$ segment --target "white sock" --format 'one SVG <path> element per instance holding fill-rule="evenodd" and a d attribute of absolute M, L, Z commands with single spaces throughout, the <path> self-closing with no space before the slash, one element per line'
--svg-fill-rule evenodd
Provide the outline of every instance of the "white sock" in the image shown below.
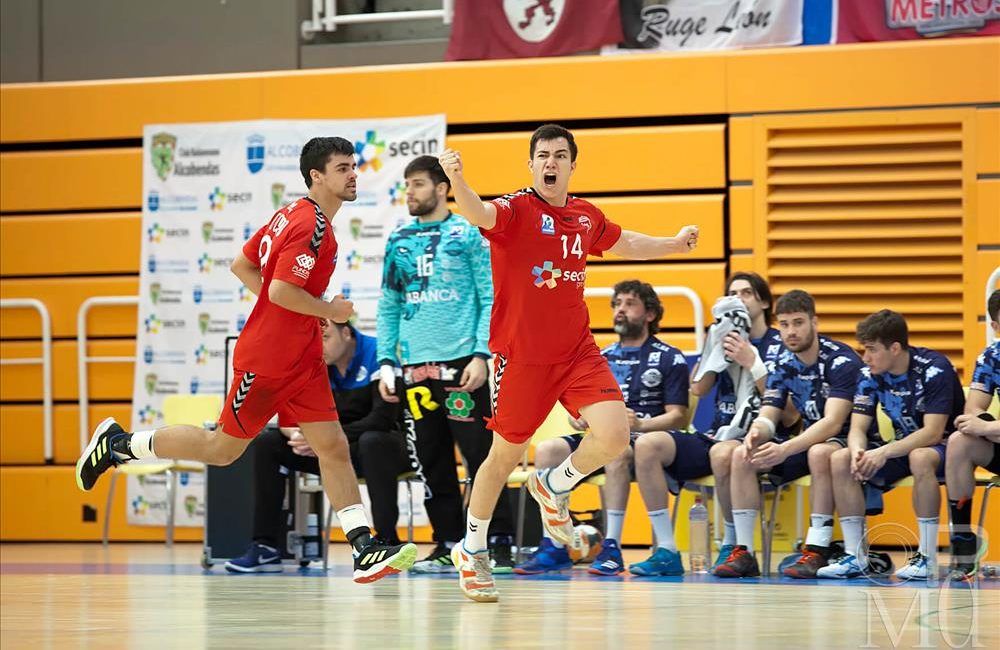
<path fill-rule="evenodd" d="M 724 521 L 724 536 L 722 542 L 723 545 L 736 545 L 736 529 L 734 523 L 729 521 Z"/>
<path fill-rule="evenodd" d="M 367 514 L 363 505 L 359 503 L 351 505 L 337 511 L 337 516 L 341 527 L 345 535 L 356 529 L 361 528 L 372 529 Z"/>
<path fill-rule="evenodd" d="M 672 527 L 672 523 L 668 509 L 660 509 L 662 510 L 649 511 L 648 516 L 652 525 L 656 540 L 657 547 L 676 552 L 677 548 Z"/>
<path fill-rule="evenodd" d="M 759 511 L 755 509 L 733 509 L 734 526 L 736 531 L 736 540 L 738 545 L 745 546 L 750 553 L 754 553 L 754 533 L 757 522 Z"/>
<path fill-rule="evenodd" d="M 552 546 L 558 549 L 566 548 L 564 544 L 552 538 L 549 534 L 547 530 L 546 530 L 543 525 L 542 530 L 542 537 L 547 539 L 551 542 Z"/>
<path fill-rule="evenodd" d="M 811 525 L 807 534 L 806 545 L 826 548 L 830 546 L 833 534 L 833 519 L 832 515 L 813 513 L 810 515 Z"/>
<path fill-rule="evenodd" d="M 863 568 L 867 566 L 867 548 L 864 540 L 865 526 L 865 516 L 842 516 L 840 519 L 841 527 L 844 535 L 845 551 L 857 557 L 859 565 Z"/>
<path fill-rule="evenodd" d="M 547 482 L 552 491 L 556 493 L 565 493 L 571 491 L 581 479 L 585 476 L 575 468 L 572 462 L 573 453 L 559 465 L 551 469 L 548 473 L 546 477 Z"/>
<path fill-rule="evenodd" d="M 937 548 L 937 540 L 939 525 L 939 517 L 925 518 L 918 518 L 919 540 L 919 552 L 931 560 L 936 560 Z"/>
<path fill-rule="evenodd" d="M 148 458 L 156 458 L 153 449 L 153 437 L 156 430 L 149 430 L 145 431 L 137 431 L 133 433 L 129 439 L 129 447 L 130 451 L 137 459 Z"/>
<path fill-rule="evenodd" d="M 617 542 L 620 541 L 624 523 L 625 511 L 621 510 L 606 510 L 607 522 L 607 531 L 606 538 Z"/>
<path fill-rule="evenodd" d="M 467 528 L 466 535 L 464 539 L 464 549 L 470 553 L 476 553 L 486 550 L 488 546 L 488 530 L 491 519 L 480 519 L 476 518 L 469 513 L 467 516 Z"/>

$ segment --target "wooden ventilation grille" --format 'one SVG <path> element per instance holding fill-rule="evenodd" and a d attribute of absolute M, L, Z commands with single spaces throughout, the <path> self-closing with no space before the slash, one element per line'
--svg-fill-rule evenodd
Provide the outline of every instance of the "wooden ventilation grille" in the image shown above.
<path fill-rule="evenodd" d="M 778 295 L 797 287 L 807 290 L 816 298 L 822 332 L 855 346 L 854 327 L 861 318 L 884 307 L 899 311 L 907 317 L 913 344 L 934 348 L 948 355 L 961 371 L 963 314 L 962 286 L 963 164 L 962 124 L 958 121 L 926 124 L 899 124 L 767 129 L 766 232 L 768 275 Z"/>

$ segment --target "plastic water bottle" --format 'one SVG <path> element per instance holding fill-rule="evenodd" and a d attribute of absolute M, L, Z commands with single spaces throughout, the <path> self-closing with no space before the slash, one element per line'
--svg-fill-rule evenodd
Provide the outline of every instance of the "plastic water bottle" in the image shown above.
<path fill-rule="evenodd" d="M 708 565 L 709 543 L 708 512 L 700 497 L 695 497 L 695 502 L 689 510 L 689 560 L 692 573 L 706 573 Z"/>
<path fill-rule="evenodd" d="M 307 528 L 303 556 L 306 558 L 317 558 L 320 556 L 319 549 L 319 540 L 318 517 L 316 513 L 309 513 L 307 516 Z"/>

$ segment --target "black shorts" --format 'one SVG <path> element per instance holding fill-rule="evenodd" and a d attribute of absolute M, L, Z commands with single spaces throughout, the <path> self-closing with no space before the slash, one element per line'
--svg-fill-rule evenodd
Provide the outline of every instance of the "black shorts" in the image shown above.
<path fill-rule="evenodd" d="M 983 467 L 987 470 L 997 475 L 1000 475 L 1000 443 L 992 442 L 993 455 L 991 460 Z"/>
<path fill-rule="evenodd" d="M 679 482 L 700 478 L 712 474 L 709 451 L 716 441 L 704 434 L 679 431 L 668 431 L 669 435 L 673 438 L 676 450 L 674 462 L 665 468 L 666 473 L 672 478 Z"/>

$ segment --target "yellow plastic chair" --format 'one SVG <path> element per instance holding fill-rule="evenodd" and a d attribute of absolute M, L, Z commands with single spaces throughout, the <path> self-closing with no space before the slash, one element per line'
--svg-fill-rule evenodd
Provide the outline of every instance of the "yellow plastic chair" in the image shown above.
<path fill-rule="evenodd" d="M 204 472 L 204 464 L 187 461 L 158 460 L 149 462 L 132 462 L 118 466 L 112 471 L 106 504 L 102 543 L 108 546 L 112 502 L 118 476 L 147 476 L 165 474 L 166 482 L 167 517 L 165 542 L 168 547 L 172 546 L 174 539 L 174 529 L 177 487 L 177 475 L 181 472 Z M 178 394 L 165 397 L 162 405 L 165 425 L 184 424 L 193 424 L 199 426 L 211 425 L 217 420 L 223 399 L 217 395 L 198 395 Z"/>

